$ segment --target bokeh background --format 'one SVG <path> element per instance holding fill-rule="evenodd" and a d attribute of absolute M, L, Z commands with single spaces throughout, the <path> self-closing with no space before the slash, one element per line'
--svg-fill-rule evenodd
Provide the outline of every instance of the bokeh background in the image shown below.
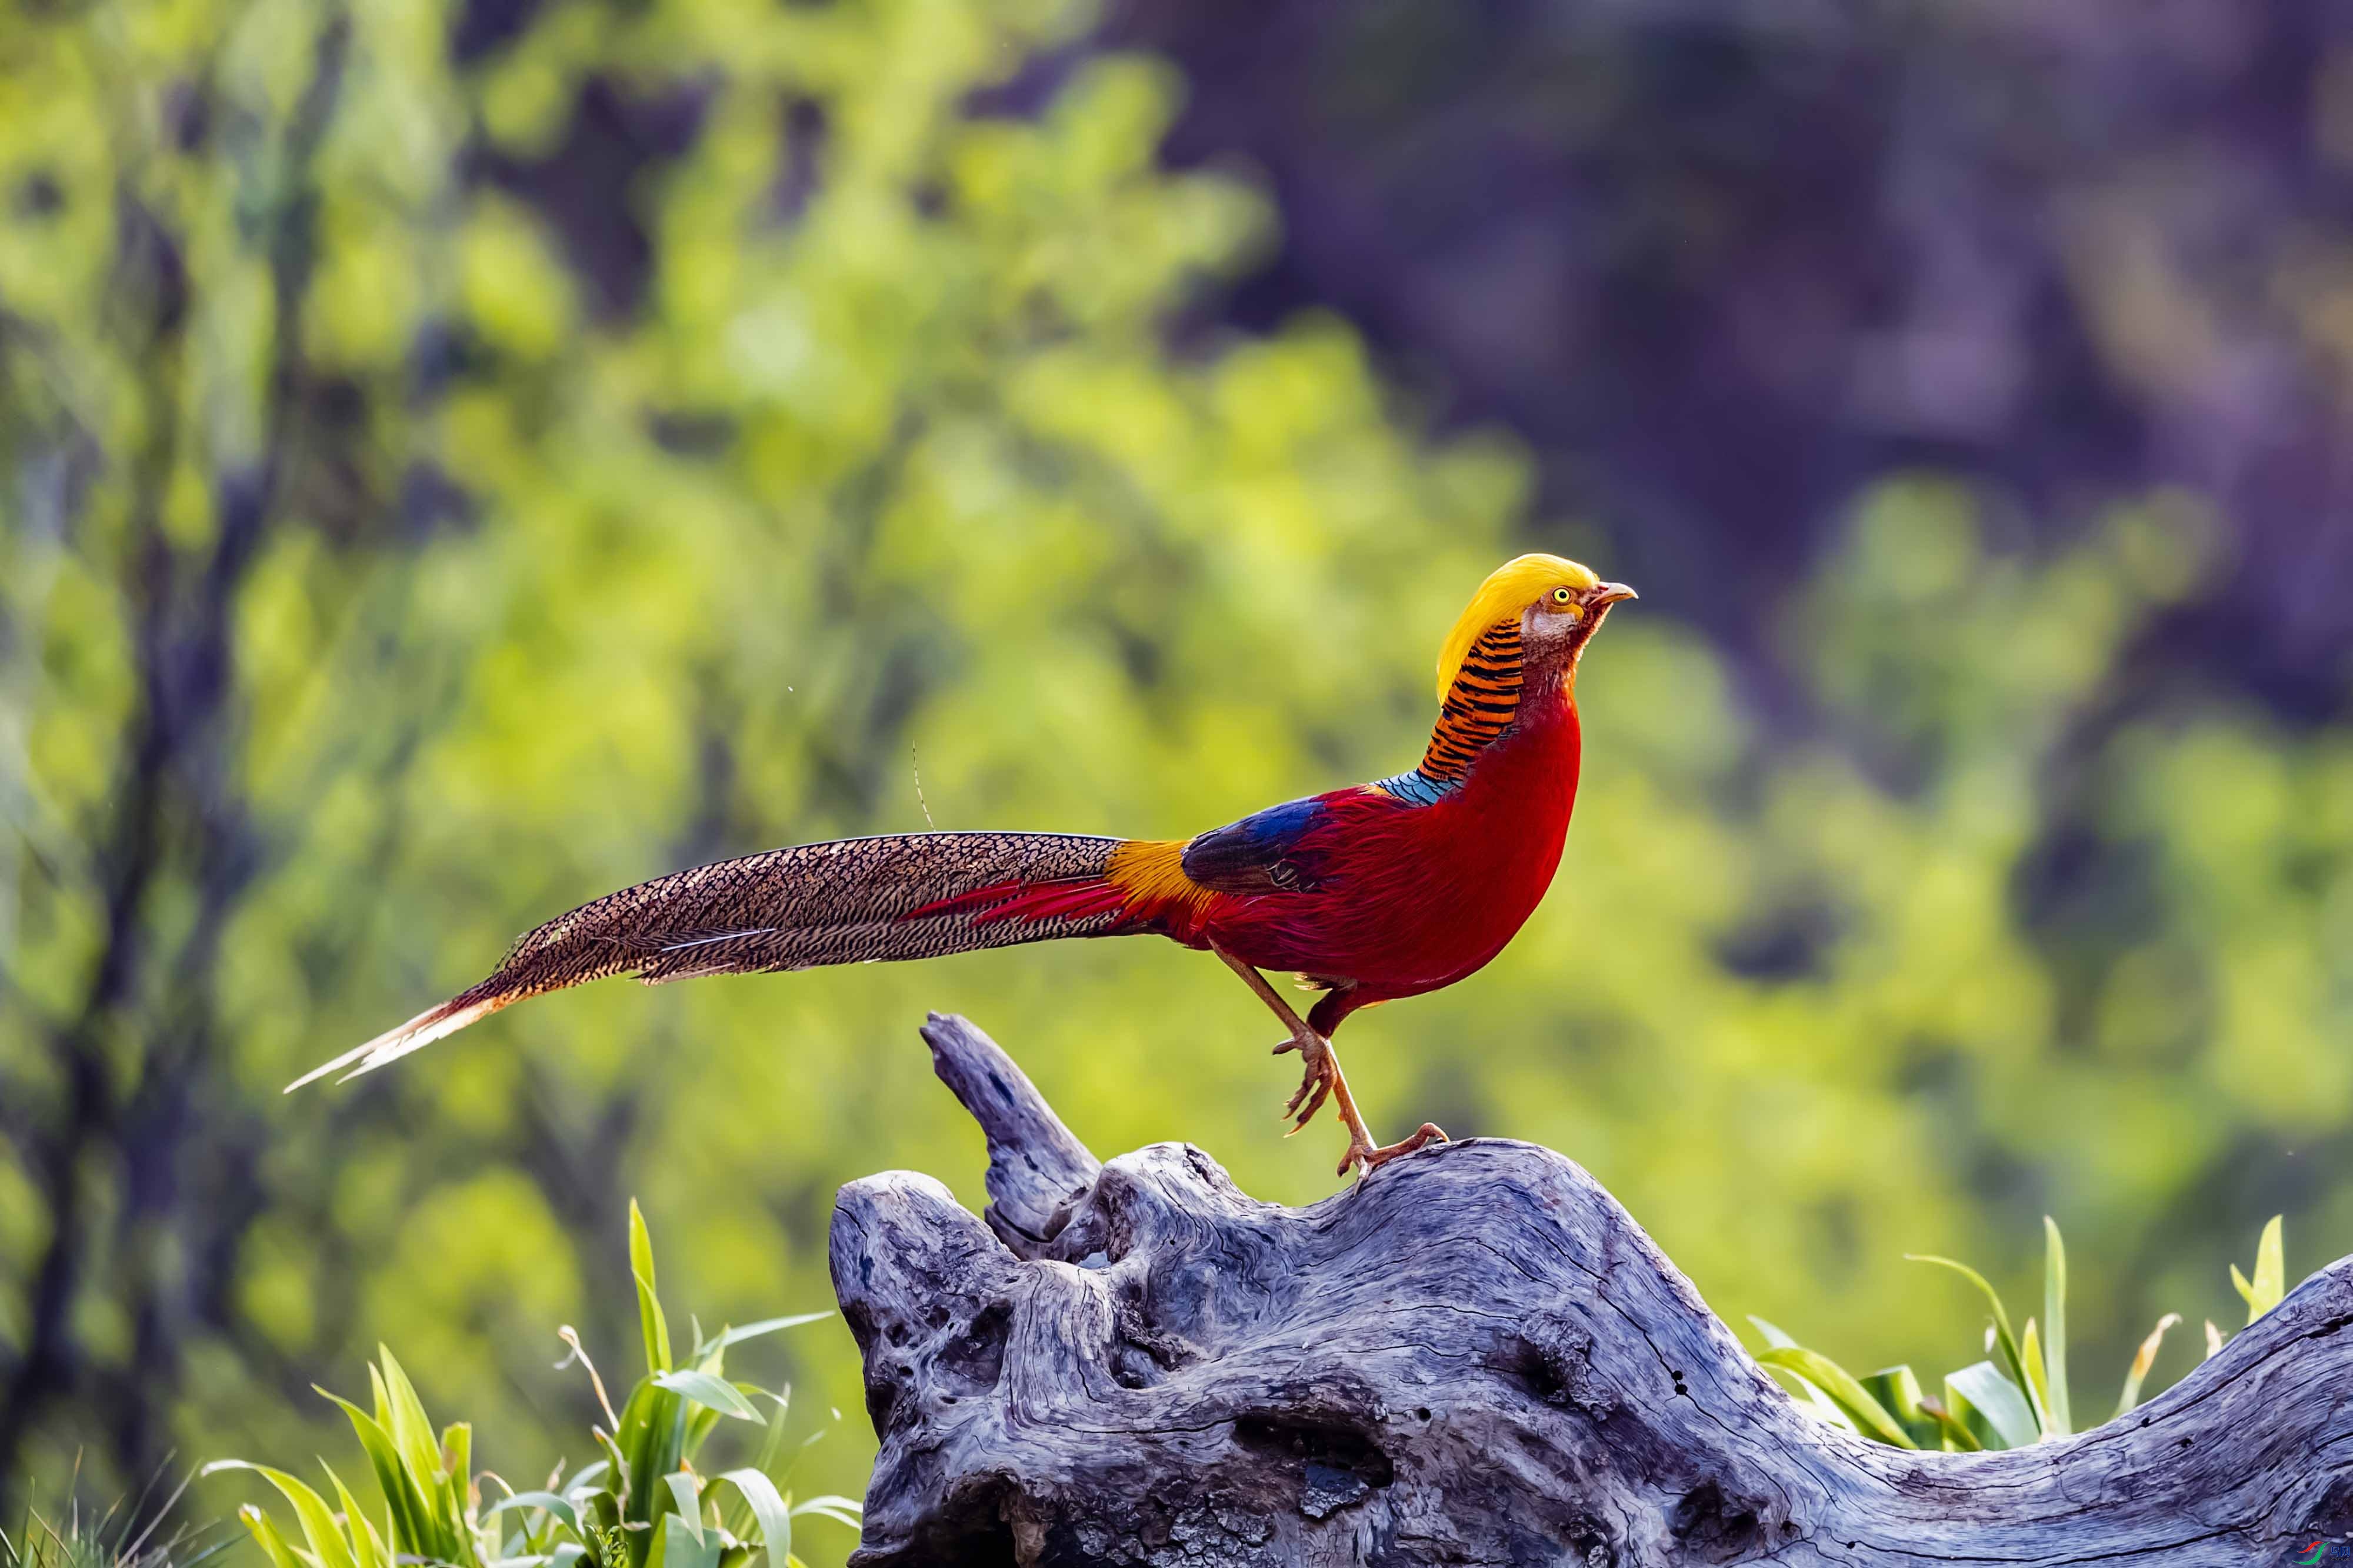
<path fill-rule="evenodd" d="M 1187 1138 L 1270 1199 L 1325 1196 L 1338 1130 L 1276 1136 L 1285 1069 L 1259 1005 L 1208 960 L 1155 943 L 1097 943 L 646 991 L 617 982 L 535 1003 L 352 1088 L 278 1094 L 294 1074 L 476 978 L 514 932 L 592 895 L 695 860 L 842 834 L 987 825 L 1178 837 L 1267 803 L 1409 765 L 1428 728 L 1434 647 L 1481 574 L 1520 549 L 1564 551 L 1641 587 L 1587 661 L 1588 776 L 1559 885 L 1504 958 L 1469 984 L 1356 1020 L 1345 1059 L 1377 1123 L 1537 1139 L 1588 1163 L 1732 1321 L 1758 1312 L 1854 1366 L 1976 1360 L 1979 1306 L 1906 1249 L 1976 1258 L 2025 1306 L 2047 1213 L 2072 1239 L 2077 1405 L 2097 1410 L 2158 1311 L 2188 1313 L 2155 1382 L 2194 1363 L 2198 1320 L 2240 1321 L 2225 1268 L 2284 1210 L 2292 1279 L 2353 1247 L 2353 13 L 2287 0 L 1980 0 L 1969 5 L 1699 0 L 16 0 L 0 25 L 0 1508 L 218 1456 L 356 1461 L 312 1382 L 351 1391 L 379 1340 L 518 1485 L 582 1446 L 594 1399 L 554 1336 L 564 1322 L 624 1372 L 635 1344 L 624 1215 L 644 1201 L 672 1311 L 712 1324 L 827 1306 L 824 1228 L 839 1182 L 907 1165 L 978 1199 L 982 1152 L 913 1034 L 926 1007 L 965 1011 L 998 1036 L 1099 1152 Z M 807 1489 L 859 1490 L 870 1452 L 850 1340 L 837 1322 L 750 1346 L 736 1370 L 796 1385 Z"/>

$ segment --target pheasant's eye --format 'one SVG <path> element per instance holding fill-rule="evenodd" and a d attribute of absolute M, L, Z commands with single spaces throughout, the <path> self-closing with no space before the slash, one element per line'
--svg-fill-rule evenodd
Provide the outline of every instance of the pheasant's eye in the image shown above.
<path fill-rule="evenodd" d="M 1553 590 L 1551 596 L 1556 604 L 1567 605 L 1572 602 L 1573 595 L 1570 589 L 1565 586 L 1560 586 Z"/>

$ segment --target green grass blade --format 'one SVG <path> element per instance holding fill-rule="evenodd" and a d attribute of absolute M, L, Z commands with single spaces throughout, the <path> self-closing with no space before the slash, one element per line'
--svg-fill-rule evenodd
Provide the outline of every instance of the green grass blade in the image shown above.
<path fill-rule="evenodd" d="M 1799 1395 L 1816 1415 L 1831 1425 L 1852 1431 L 1857 1430 L 1853 1422 L 1827 1394 L 1802 1378 L 1799 1380 Z M 1800 1348 L 1797 1341 L 1773 1324 L 1751 1314 L 1749 1320 L 1772 1348 L 1791 1349 Z M 776 1426 L 781 1429 L 782 1415 L 780 1411 Z"/>
<path fill-rule="evenodd" d="M 628 1483 L 622 1508 L 623 1519 L 631 1521 L 653 1525 L 668 1504 L 668 1495 L 659 1479 L 677 1469 L 684 1455 L 687 1402 L 678 1394 L 659 1387 L 649 1377 L 636 1384 L 623 1411 L 618 1442 Z M 660 1542 L 639 1538 L 635 1548 L 640 1551 L 659 1546 Z"/>
<path fill-rule="evenodd" d="M 826 1494 L 811 1498 L 793 1507 L 791 1512 L 796 1517 L 806 1514 L 827 1519 L 844 1525 L 854 1531 L 862 1531 L 862 1504 L 855 1500 L 836 1494 Z"/>
<path fill-rule="evenodd" d="M 2137 1407 L 2144 1381 L 2151 1369 L 2168 1330 L 2183 1321 L 2178 1313 L 2168 1313 L 2159 1319 L 2152 1331 L 2142 1342 L 2128 1370 L 2116 1414 L 2119 1417 Z"/>
<path fill-rule="evenodd" d="M 791 1510 L 771 1479 L 760 1470 L 747 1468 L 726 1471 L 716 1479 L 734 1486 L 751 1510 L 758 1528 L 760 1541 L 768 1555 L 770 1568 L 781 1568 L 791 1555 Z"/>
<path fill-rule="evenodd" d="M 757 1410 L 733 1384 L 702 1370 L 681 1370 L 659 1374 L 650 1380 L 655 1385 L 727 1416 L 752 1421 L 760 1419 Z"/>
<path fill-rule="evenodd" d="M 553 1515 L 570 1530 L 576 1538 L 586 1542 L 587 1537 L 575 1506 L 570 1499 L 548 1491 L 525 1491 L 510 1495 L 483 1511 L 482 1518 L 487 1520 L 510 1510 L 521 1508 L 536 1508 Z"/>
<path fill-rule="evenodd" d="M 242 1460 L 227 1459 L 207 1464 L 199 1473 L 202 1478 L 227 1471 L 243 1471 L 259 1475 L 278 1490 L 292 1507 L 302 1530 L 310 1555 L 323 1568 L 355 1568 L 353 1552 L 325 1503 L 316 1491 L 294 1476 L 280 1470 Z"/>
<path fill-rule="evenodd" d="M 405 1463 L 422 1489 L 429 1478 L 437 1482 L 445 1468 L 433 1428 L 410 1380 L 387 1346 L 379 1344 L 380 1384 L 390 1417 L 389 1430 Z"/>
<path fill-rule="evenodd" d="M 334 1470 L 322 1460 L 322 1467 L 334 1489 L 350 1533 L 353 1556 L 358 1568 L 392 1568 L 392 1557 L 385 1543 L 348 1488 Z"/>
<path fill-rule="evenodd" d="M 460 1500 L 471 1476 L 470 1455 L 471 1427 L 470 1423 L 458 1422 L 444 1427 L 440 1435 L 438 1451 L 442 1458 L 444 1468 L 456 1483 Z M 462 1512 L 462 1500 L 459 1504 Z"/>
<path fill-rule="evenodd" d="M 752 1467 L 764 1474 L 774 1475 L 776 1460 L 780 1452 L 790 1407 L 791 1387 L 788 1384 L 776 1393 L 762 1392 L 762 1395 L 772 1402 L 774 1408 L 766 1426 L 766 1430 Z"/>
<path fill-rule="evenodd" d="M 391 1416 L 390 1434 L 418 1503 L 419 1532 L 415 1545 L 398 1551 L 472 1568 L 475 1555 L 464 1519 L 464 1495 L 470 1477 L 454 1474 L 441 1438 L 437 1436 L 410 1379 L 388 1346 L 379 1345 L 380 1375 L 373 1366 L 370 1373 L 380 1402 Z"/>
<path fill-rule="evenodd" d="M 1939 1256 L 1905 1254 L 1906 1260 L 1923 1262 L 1948 1268 L 1973 1283 L 1986 1298 L 1992 1314 L 1998 1346 L 2010 1377 L 2029 1399 L 2038 1435 L 2048 1427 L 2048 1416 L 2036 1399 L 2020 1344 L 1998 1294 L 1981 1274 L 1959 1261 Z"/>
<path fill-rule="evenodd" d="M 681 1453 L 690 1459 L 698 1454 L 723 1417 L 720 1411 L 693 1401 L 693 1407 L 686 1412 L 685 1428 Z"/>
<path fill-rule="evenodd" d="M 471 1424 L 460 1422 L 446 1426 L 441 1433 L 438 1452 L 444 1457 L 439 1510 L 449 1531 L 470 1561 L 480 1555 L 470 1516 L 471 1487 Z"/>
<path fill-rule="evenodd" d="M 832 1311 L 820 1311 L 773 1318 L 726 1329 L 708 1343 L 699 1345 L 696 1358 L 699 1363 L 736 1343 L 835 1316 Z"/>
<path fill-rule="evenodd" d="M 2066 1320 L 2067 1268 L 2063 1240 L 2055 1221 L 2046 1215 L 2044 1221 L 2046 1239 L 2042 1347 L 2045 1399 L 2048 1406 L 2052 1435 L 2065 1436 L 2073 1429 L 2067 1372 L 2067 1324 Z"/>
<path fill-rule="evenodd" d="M 656 1542 L 647 1568 L 717 1568 L 722 1547 L 715 1535 L 704 1536 L 698 1525 L 691 1527 L 683 1515 L 673 1513 L 665 1515 L 655 1532 Z"/>
<path fill-rule="evenodd" d="M 1930 1417 L 1936 1428 L 1942 1448 L 1949 1452 L 1969 1452 L 1981 1450 L 1985 1445 L 1973 1430 L 1952 1411 L 1937 1401 L 1923 1394 L 1919 1400 L 1920 1406 Z"/>
<path fill-rule="evenodd" d="M 1816 1387 L 1840 1407 L 1863 1435 L 1897 1447 L 1911 1448 L 1917 1447 L 1900 1423 L 1848 1373 L 1821 1353 L 1800 1347 L 1773 1346 L 1757 1357 L 1761 1363 L 1787 1371 Z"/>
<path fill-rule="evenodd" d="M 353 1404 L 322 1389 L 316 1390 L 344 1411 L 368 1458 L 388 1508 L 389 1549 L 396 1554 L 433 1555 L 427 1540 L 430 1531 L 425 1500 L 412 1482 L 386 1426 Z M 372 1380 L 381 1392 L 381 1384 L 371 1368 Z"/>
<path fill-rule="evenodd" d="M 2284 1216 L 2274 1215 L 2266 1225 L 2259 1239 L 2253 1279 L 2250 1282 L 2232 1264 L 2231 1271 L 2232 1282 L 2249 1307 L 2249 1325 L 2276 1306 L 2285 1294 L 2283 1229 Z"/>
<path fill-rule="evenodd" d="M 629 1214 L 629 1255 L 640 1312 L 642 1338 L 649 1373 L 671 1372 L 673 1365 L 670 1335 L 657 1293 L 657 1277 L 649 1230 L 636 1200 L 632 1197 Z"/>
<path fill-rule="evenodd" d="M 1899 1423 L 1917 1446 L 1925 1448 L 1937 1446 L 1943 1436 L 1937 1423 L 1927 1409 L 1925 1395 L 1914 1370 L 1908 1365 L 1897 1365 L 1858 1377 L 1862 1388 Z"/>
<path fill-rule="evenodd" d="M 2049 1417 L 2049 1398 L 2044 1363 L 2036 1321 L 2030 1318 L 2026 1323 L 2020 1348 L 2021 1361 L 2028 1375 L 2027 1388 L 2031 1403 L 2036 1411 L 2041 1429 L 2044 1436 L 2055 1436 L 2055 1418 Z"/>
<path fill-rule="evenodd" d="M 698 1547 L 705 1542 L 701 1512 L 701 1492 L 697 1478 L 689 1472 L 681 1470 L 669 1473 L 664 1479 L 673 1499 L 678 1517 L 682 1519 Z"/>
<path fill-rule="evenodd" d="M 264 1510 L 251 1503 L 239 1507 L 238 1518 L 268 1557 L 273 1568 L 310 1568 L 285 1540 Z"/>

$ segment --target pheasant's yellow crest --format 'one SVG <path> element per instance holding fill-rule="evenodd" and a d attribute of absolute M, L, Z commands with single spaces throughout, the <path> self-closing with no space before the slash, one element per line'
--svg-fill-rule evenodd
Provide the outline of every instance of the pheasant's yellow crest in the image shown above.
<path fill-rule="evenodd" d="M 1484 580 L 1445 641 L 1437 666 L 1437 695 L 1444 700 L 1469 652 L 1479 637 L 1501 621 L 1516 621 L 1527 606 L 1556 587 L 1565 586 L 1581 592 L 1599 585 L 1599 575 L 1582 564 L 1551 554 L 1529 553 L 1504 563 Z"/>

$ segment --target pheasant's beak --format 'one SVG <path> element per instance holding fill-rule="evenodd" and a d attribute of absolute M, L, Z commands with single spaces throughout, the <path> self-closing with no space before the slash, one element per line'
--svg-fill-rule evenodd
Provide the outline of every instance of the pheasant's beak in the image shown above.
<path fill-rule="evenodd" d="M 1633 588 L 1624 584 L 1603 582 L 1591 591 L 1590 603 L 1597 607 L 1610 605 L 1620 602 L 1638 599 L 1639 595 Z"/>

